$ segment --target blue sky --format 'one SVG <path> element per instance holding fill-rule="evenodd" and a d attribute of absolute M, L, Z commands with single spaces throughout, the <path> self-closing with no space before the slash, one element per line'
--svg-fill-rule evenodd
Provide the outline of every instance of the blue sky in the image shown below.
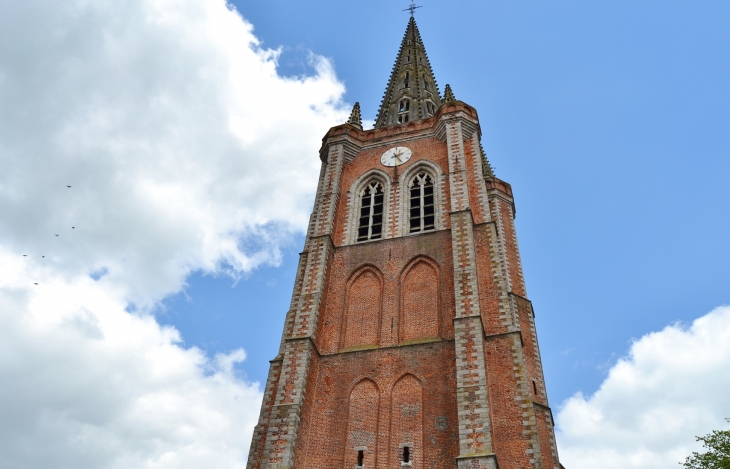
<path fill-rule="evenodd" d="M 331 2 L 188 0 L 97 0 L 90 2 L 0 2 L 0 338 L 0 465 L 3 469 L 244 468 L 269 363 L 276 353 L 320 168 L 318 149 L 327 128 L 345 121 L 355 101 L 360 101 L 365 119 L 374 119 L 408 18 L 408 1 Z M 699 448 L 693 437 L 730 424 L 730 310 L 727 179 L 730 174 L 730 39 L 728 2 L 649 1 L 439 2 L 423 0 L 416 16 L 440 89 L 446 85 L 480 112 L 482 143 L 499 177 L 512 184 L 516 197 L 518 234 L 528 292 L 534 306 L 561 461 L 570 469 L 665 469 Z"/>
<path fill-rule="evenodd" d="M 689 322 L 717 306 L 730 303 L 727 269 L 730 257 L 727 177 L 730 173 L 730 32 L 727 27 L 730 5 L 722 2 L 530 2 L 424 1 L 415 15 L 440 87 L 450 83 L 457 97 L 476 107 L 480 115 L 483 145 L 499 177 L 512 184 L 516 195 L 518 233 L 529 296 L 534 304 L 550 400 L 556 405 L 578 391 L 594 393 L 616 360 L 627 353 L 631 340 L 677 321 Z M 288 1 L 254 2 L 234 2 L 266 47 L 282 49 L 279 72 L 290 77 L 311 73 L 307 60 L 309 51 L 329 57 L 347 88 L 345 100 L 361 102 L 364 118 L 374 119 L 407 21 L 407 2 L 377 1 L 364 4 L 321 1 L 316 4 Z M 168 300 L 159 320 L 179 327 L 187 344 L 196 344 L 211 353 L 245 347 L 249 358 L 241 367 L 251 378 L 263 382 L 277 348 L 302 238 L 295 238 L 278 267 L 263 267 L 237 283 L 226 277 L 194 275 L 185 293 Z"/>

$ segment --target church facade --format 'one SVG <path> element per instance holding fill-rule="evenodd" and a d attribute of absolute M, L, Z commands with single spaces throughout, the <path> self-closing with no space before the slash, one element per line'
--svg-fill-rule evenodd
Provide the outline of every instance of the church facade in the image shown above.
<path fill-rule="evenodd" d="M 272 360 L 259 420 L 251 445 L 247 469 L 298 468 L 305 469 L 445 468 L 560 469 L 535 328 L 533 307 L 527 298 L 514 224 L 515 209 L 511 186 L 495 176 L 481 148 L 477 110 L 455 98 L 448 84 L 441 96 L 415 21 L 411 16 L 373 130 L 363 130 L 357 103 L 348 122 L 327 131 L 320 152 L 322 166 L 315 200 L 278 355 Z"/>

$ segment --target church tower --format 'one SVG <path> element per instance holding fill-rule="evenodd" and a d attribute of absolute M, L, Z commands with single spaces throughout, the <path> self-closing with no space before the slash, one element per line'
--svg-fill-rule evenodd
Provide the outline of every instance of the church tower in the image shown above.
<path fill-rule="evenodd" d="M 373 129 L 363 131 L 358 103 L 347 122 L 327 131 L 319 154 L 322 163 L 317 192 L 278 355 L 271 362 L 260 416 L 251 445 L 247 469 L 404 469 L 560 469 L 539 352 L 532 305 L 527 298 L 514 224 L 515 209 L 511 186 L 495 176 L 481 148 L 477 110 L 456 98 L 448 84 L 441 96 L 415 21 L 411 16 Z"/>

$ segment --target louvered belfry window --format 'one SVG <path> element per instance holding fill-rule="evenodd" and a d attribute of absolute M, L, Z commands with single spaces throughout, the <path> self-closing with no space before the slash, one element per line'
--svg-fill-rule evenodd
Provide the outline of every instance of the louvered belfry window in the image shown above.
<path fill-rule="evenodd" d="M 410 233 L 432 230 L 435 229 L 435 215 L 434 192 L 433 182 L 431 176 L 426 173 L 419 173 L 413 180 L 410 186 Z"/>
<path fill-rule="evenodd" d="M 358 227 L 358 236 L 357 241 L 363 241 L 375 239 L 380 239 L 382 235 L 383 213 L 383 207 L 384 195 L 382 186 L 378 181 L 373 181 L 364 189 L 361 195 L 361 206 Z"/>

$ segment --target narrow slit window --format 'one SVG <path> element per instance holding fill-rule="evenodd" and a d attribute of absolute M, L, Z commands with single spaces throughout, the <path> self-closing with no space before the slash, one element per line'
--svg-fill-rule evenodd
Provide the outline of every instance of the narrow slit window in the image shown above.
<path fill-rule="evenodd" d="M 536 385 L 536 381 L 534 380 L 532 380 L 533 387 L 534 393 L 537 397 L 538 393 L 538 390 Z"/>
<path fill-rule="evenodd" d="M 404 446 L 403 449 L 403 463 L 410 463 L 411 454 L 410 453 L 410 447 L 406 446 Z"/>
<path fill-rule="evenodd" d="M 433 182 L 431 176 L 425 173 L 419 173 L 413 180 L 410 186 L 410 211 L 409 215 L 410 229 L 411 233 L 431 230 L 435 229 L 435 214 L 434 191 Z"/>
<path fill-rule="evenodd" d="M 405 88 L 409 88 L 409 76 L 410 78 L 409 72 L 406 72 L 405 75 L 404 82 L 404 86 Z"/>
<path fill-rule="evenodd" d="M 361 195 L 361 201 L 358 225 L 358 236 L 357 241 L 363 241 L 375 239 L 380 239 L 382 235 L 383 211 L 384 194 L 382 185 L 378 181 L 373 181 L 364 189 Z"/>
<path fill-rule="evenodd" d="M 358 453 L 357 466 L 359 467 L 363 467 L 364 463 L 364 450 L 359 450 Z"/>

